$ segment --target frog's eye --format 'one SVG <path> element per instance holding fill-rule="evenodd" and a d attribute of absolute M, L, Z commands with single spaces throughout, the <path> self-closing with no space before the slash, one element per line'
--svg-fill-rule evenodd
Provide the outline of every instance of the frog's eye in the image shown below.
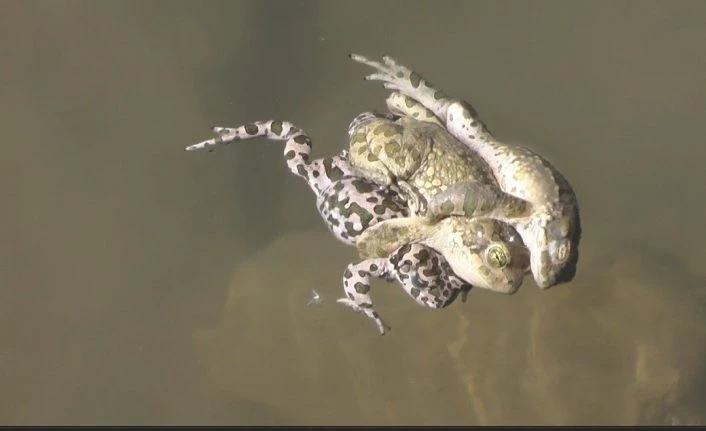
<path fill-rule="evenodd" d="M 510 254 L 509 250 L 505 244 L 501 243 L 494 243 L 487 247 L 485 251 L 484 258 L 485 264 L 493 268 L 498 268 L 496 269 L 504 268 L 509 265 L 510 261 Z"/>
<path fill-rule="evenodd" d="M 557 247 L 556 254 L 556 259 L 560 262 L 564 262 L 568 259 L 570 250 L 570 243 L 568 242 L 563 242 Z"/>

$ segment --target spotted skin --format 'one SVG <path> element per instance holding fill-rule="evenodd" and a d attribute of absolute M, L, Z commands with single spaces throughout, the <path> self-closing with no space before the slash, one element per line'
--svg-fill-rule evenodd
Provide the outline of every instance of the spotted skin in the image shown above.
<path fill-rule="evenodd" d="M 447 218 L 435 223 L 429 223 L 417 217 L 402 217 L 385 220 L 365 230 L 358 238 L 357 246 L 363 260 L 350 265 L 344 276 L 344 287 L 348 297 L 339 301 L 366 315 L 376 323 L 382 333 L 386 326 L 373 307 L 369 295 L 371 278 L 387 278 L 391 268 L 381 263 L 394 257 L 396 252 L 406 246 L 428 246 L 435 256 L 443 256 L 444 264 L 454 275 L 455 280 L 480 288 L 508 294 L 514 293 L 521 284 L 528 267 L 528 253 L 517 233 L 509 226 L 489 218 L 471 218 L 465 216 Z M 358 170 L 370 162 L 371 148 L 384 148 L 374 154 L 381 154 L 386 146 L 403 141 L 405 132 L 414 127 L 427 127 L 429 123 L 421 123 L 410 116 L 398 117 L 394 108 L 393 115 L 364 113 L 355 118 L 349 128 L 349 136 L 352 142 L 365 140 L 365 145 L 361 147 L 351 146 L 351 164 L 355 150 L 364 149 L 357 154 L 367 159 L 357 165 Z M 422 305 L 438 308 L 445 304 L 433 299 L 435 291 L 421 290 L 418 284 L 413 290 L 407 284 L 404 289 Z M 456 164 L 463 173 L 462 178 L 480 178 L 492 183 L 492 178 L 483 177 L 474 159 L 460 159 L 466 155 L 461 154 Z M 375 177 L 377 167 L 373 167 L 366 173 L 387 186 L 399 185 L 399 178 L 412 179 L 417 169 L 412 169 L 406 177 L 398 171 L 391 174 L 388 181 L 383 177 Z M 399 163 L 391 158 L 386 166 L 403 166 L 405 162 Z M 408 147 L 413 149 L 417 136 L 413 135 L 409 138 Z M 440 170 L 443 175 L 453 169 L 453 162 Z M 388 105 L 394 105 L 399 98 L 394 93 L 388 101 Z M 459 144 L 455 148 L 459 149 L 459 153 L 470 153 L 469 149 Z M 445 130 L 436 125 L 440 135 L 449 136 Z M 421 276 L 413 280 L 425 280 Z M 428 260 L 419 260 L 420 265 Z M 483 202 L 480 198 L 474 202 Z"/>
<path fill-rule="evenodd" d="M 269 120 L 257 122 L 235 128 L 217 127 L 212 128 L 218 136 L 187 147 L 186 151 L 208 150 L 235 142 L 258 137 L 266 137 L 272 140 L 285 141 L 284 154 L 287 166 L 292 173 L 304 179 L 316 196 L 316 204 L 320 214 L 330 232 L 340 241 L 348 245 L 355 245 L 357 236 L 368 227 L 386 219 L 407 215 L 407 205 L 392 188 L 383 188 L 364 178 L 357 177 L 354 170 L 347 161 L 347 154 L 344 150 L 339 156 L 309 160 L 313 142 L 301 129 L 286 121 Z"/>
<path fill-rule="evenodd" d="M 503 223 L 493 219 L 450 216 L 432 224 L 418 223 L 414 218 L 404 217 L 388 220 L 369 228 L 359 237 L 357 245 L 361 257 L 370 259 L 386 257 L 403 245 L 413 243 L 425 245 L 441 253 L 456 276 L 475 287 L 506 294 L 514 294 L 521 284 L 529 264 L 529 253 L 514 229 Z"/>
<path fill-rule="evenodd" d="M 403 188 L 413 217 L 382 221 L 380 225 L 366 231 L 356 245 L 362 256 L 370 256 L 371 247 L 386 251 L 374 254 L 380 258 L 385 257 L 395 249 L 406 243 L 420 243 L 432 247 L 448 260 L 456 275 L 476 287 L 504 293 L 513 293 L 523 281 L 525 268 L 489 268 L 478 252 L 483 241 L 507 231 L 507 238 L 517 236 L 511 227 L 492 220 L 496 212 L 519 216 L 527 212 L 527 202 L 503 195 L 486 163 L 437 124 L 416 120 L 413 115 L 386 117 L 362 114 L 354 120 L 356 127 L 349 128 L 351 164 L 364 176 L 386 186 L 397 185 Z M 434 204 L 431 208 L 438 217 L 430 220 L 417 216 L 426 212 L 419 205 L 429 201 Z M 394 93 L 387 101 L 398 113 L 407 107 L 395 106 L 402 96 Z M 456 204 L 460 198 L 464 198 L 460 204 L 464 212 L 450 220 L 442 220 L 447 215 L 457 215 Z M 439 201 L 434 196 L 448 194 L 446 199 Z M 461 186 L 464 193 L 454 193 Z M 472 187 L 477 193 L 467 193 Z"/>
<path fill-rule="evenodd" d="M 514 294 L 521 284 L 529 264 L 529 253 L 514 229 L 503 223 L 491 219 L 450 216 L 433 224 L 417 223 L 414 218 L 400 217 L 381 222 L 365 230 L 358 238 L 358 246 L 362 260 L 350 264 L 344 273 L 343 282 L 347 297 L 337 300 L 373 320 L 383 335 L 388 327 L 373 307 L 370 292 L 372 278 L 396 279 L 403 287 L 405 291 L 421 305 L 432 308 L 446 307 L 460 293 L 465 294 L 473 286 L 507 294 Z"/>
<path fill-rule="evenodd" d="M 260 137 L 286 142 L 284 152 L 287 165 L 291 172 L 305 180 L 317 198 L 317 208 L 326 225 L 338 240 L 349 245 L 355 245 L 358 237 L 367 229 L 384 220 L 408 216 L 408 208 L 393 187 L 382 187 L 364 178 L 358 177 L 348 162 L 346 150 L 337 156 L 310 161 L 311 139 L 299 128 L 288 122 L 271 120 L 253 123 L 235 128 L 214 127 L 215 137 L 187 147 L 186 151 L 209 150 L 238 141 Z M 386 258 L 376 259 L 376 267 L 367 262 L 358 262 L 372 273 L 365 275 L 361 274 L 364 269 L 349 265 L 345 274 L 353 274 L 368 285 L 368 289 L 362 293 L 357 281 L 350 284 L 351 277 L 344 276 L 344 290 L 347 297 L 337 301 L 375 320 L 381 333 L 385 333 L 386 326 L 373 307 L 369 292 L 369 276 L 397 280 L 404 290 L 421 304 L 436 308 L 441 306 L 438 301 L 424 300 L 428 292 L 417 293 L 422 282 L 435 287 L 428 289 L 433 296 L 440 288 L 449 293 L 440 294 L 446 303 L 453 300 L 459 292 L 464 299 L 472 286 L 454 275 L 443 257 L 434 250 L 422 245 L 411 245 L 404 244 Z"/>
<path fill-rule="evenodd" d="M 571 280 L 575 277 L 581 231 L 578 202 L 574 192 L 567 180 L 549 161 L 528 148 L 505 144 L 494 138 L 470 103 L 448 97 L 418 74 L 385 55 L 382 63 L 370 60 L 360 55 L 351 54 L 352 60 L 373 67 L 375 72 L 367 76 L 366 80 L 381 81 L 387 89 L 398 92 L 411 99 L 410 104 L 417 102 L 433 114 L 453 136 L 470 148 L 487 162 L 501 189 L 508 194 L 529 202 L 531 206 L 531 213 L 525 217 L 505 220 L 516 229 L 531 252 L 531 270 L 537 285 L 542 289 Z M 451 201 L 459 201 L 452 196 Z"/>
<path fill-rule="evenodd" d="M 432 248 L 417 244 L 405 244 L 383 258 L 372 258 L 349 264 L 344 273 L 343 280 L 346 297 L 337 301 L 348 306 L 354 310 L 360 312 L 375 322 L 381 335 L 390 329 L 373 306 L 370 294 L 372 278 L 379 278 L 389 280 L 396 280 L 417 303 L 423 306 L 436 309 L 447 307 L 460 293 L 464 299 L 472 286 L 455 275 L 443 256 Z"/>
<path fill-rule="evenodd" d="M 361 175 L 385 186 L 397 185 L 414 210 L 413 213 L 433 221 L 452 214 L 457 215 L 514 218 L 526 216 L 530 210 L 528 202 L 506 194 L 499 187 L 487 163 L 453 136 L 434 119 L 429 111 L 399 93 L 393 92 L 387 101 L 388 107 L 394 112 L 406 114 L 385 116 L 360 114 L 354 121 L 355 127 L 349 128 L 350 144 L 350 162 Z"/>
<path fill-rule="evenodd" d="M 360 122 L 350 140 L 350 162 L 363 176 L 385 186 L 395 184 L 408 187 L 411 195 L 418 193 L 422 203 L 429 202 L 434 195 L 446 189 L 448 185 L 462 181 L 472 179 L 484 184 L 497 185 L 486 163 L 453 137 L 442 127 L 433 123 L 423 122 L 405 116 L 393 119 L 374 117 Z"/>

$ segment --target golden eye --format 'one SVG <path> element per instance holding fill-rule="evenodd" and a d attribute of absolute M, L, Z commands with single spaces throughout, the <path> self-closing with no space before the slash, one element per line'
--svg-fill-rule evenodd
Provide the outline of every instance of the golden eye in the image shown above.
<path fill-rule="evenodd" d="M 508 249 L 505 244 L 501 243 L 494 243 L 486 248 L 485 253 L 484 259 L 486 264 L 487 265 L 493 268 L 503 268 L 510 264 L 510 253 Z"/>

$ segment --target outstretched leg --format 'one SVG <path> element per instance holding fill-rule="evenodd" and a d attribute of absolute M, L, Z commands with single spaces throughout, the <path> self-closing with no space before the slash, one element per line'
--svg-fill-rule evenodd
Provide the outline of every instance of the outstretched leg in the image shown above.
<path fill-rule="evenodd" d="M 383 63 L 371 60 L 361 55 L 351 54 L 350 58 L 357 62 L 374 68 L 376 72 L 366 76 L 366 80 L 380 81 L 384 83 L 385 88 L 399 92 L 406 96 L 419 102 L 443 122 L 448 130 L 461 141 L 467 144 L 469 140 L 479 140 L 486 141 L 491 139 L 490 132 L 483 123 L 472 105 L 467 102 L 450 98 L 418 74 L 388 56 L 383 56 Z"/>
<path fill-rule="evenodd" d="M 358 236 L 369 227 L 383 220 L 408 215 L 406 202 L 401 198 L 395 186 L 383 187 L 364 178 L 358 177 L 348 160 L 348 154 L 345 149 L 337 156 L 317 159 L 309 162 L 313 142 L 302 130 L 289 122 L 271 120 L 256 122 L 235 128 L 214 127 L 217 137 L 186 147 L 187 151 L 211 149 L 238 141 L 262 137 L 280 141 L 286 141 L 284 152 L 287 165 L 292 173 L 303 178 L 315 194 L 317 201 L 317 208 L 329 231 L 340 241 L 348 245 L 355 245 Z M 391 114 L 379 114 L 386 118 Z"/>
<path fill-rule="evenodd" d="M 419 304 L 431 308 L 442 308 L 449 305 L 460 292 L 464 301 L 471 286 L 456 276 L 442 256 L 431 248 L 418 244 L 408 244 L 399 248 L 387 258 L 372 258 L 349 264 L 343 276 L 344 290 L 347 296 L 337 301 L 365 315 L 376 323 L 381 334 L 385 334 L 387 326 L 373 306 L 370 294 L 371 277 L 397 281 L 408 294 Z"/>
<path fill-rule="evenodd" d="M 185 151 L 195 151 L 205 149 L 211 151 L 217 147 L 226 145 L 239 141 L 262 137 L 277 141 L 285 141 L 284 154 L 287 166 L 292 173 L 304 179 L 313 191 L 318 195 L 333 182 L 347 175 L 352 175 L 353 171 L 347 161 L 347 155 L 345 151 L 338 156 L 309 161 L 312 148 L 312 139 L 301 129 L 288 121 L 269 120 L 267 121 L 259 121 L 236 127 L 213 127 L 216 137 L 186 147 Z"/>
<path fill-rule="evenodd" d="M 288 168 L 296 175 L 306 178 L 312 145 L 312 141 L 303 130 L 286 121 L 270 120 L 266 121 L 258 121 L 234 128 L 222 127 L 213 127 L 213 130 L 218 136 L 186 147 L 185 151 L 193 151 L 205 149 L 211 150 L 215 147 L 230 144 L 237 141 L 252 139 L 258 137 L 266 137 L 273 140 L 286 141 L 284 152 Z"/>
<path fill-rule="evenodd" d="M 390 271 L 391 270 L 390 263 L 387 258 L 379 258 L 377 259 L 369 259 L 349 264 L 343 274 L 343 280 L 344 290 L 346 297 L 338 299 L 337 302 L 343 304 L 364 315 L 375 322 L 381 335 L 384 335 L 387 330 L 391 329 L 382 319 L 379 314 L 374 308 L 370 294 L 371 282 L 371 277 L 389 279 Z"/>

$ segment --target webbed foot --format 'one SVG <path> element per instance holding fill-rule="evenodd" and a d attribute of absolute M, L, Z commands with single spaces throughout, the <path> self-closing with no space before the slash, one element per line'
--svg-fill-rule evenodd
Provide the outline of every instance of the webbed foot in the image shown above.
<path fill-rule="evenodd" d="M 453 102 L 439 90 L 435 89 L 431 84 L 418 74 L 398 62 L 389 56 L 384 56 L 381 63 L 357 54 L 350 54 L 350 58 L 357 62 L 371 67 L 377 71 L 366 76 L 365 79 L 369 81 L 382 81 L 385 88 L 393 91 L 397 91 L 415 100 L 428 109 L 437 117 L 445 121 L 448 105 Z"/>
<path fill-rule="evenodd" d="M 380 278 L 387 278 L 389 271 L 389 263 L 387 258 L 380 258 L 378 259 L 369 259 L 349 264 L 343 275 L 343 284 L 346 297 L 338 299 L 337 302 L 345 305 L 363 314 L 367 317 L 375 322 L 381 334 L 384 335 L 386 330 L 390 328 L 383 320 L 379 314 L 374 308 L 370 294 L 371 284 L 371 277 Z"/>
<path fill-rule="evenodd" d="M 366 80 L 383 82 L 383 86 L 387 89 L 399 92 L 428 109 L 435 117 L 439 119 L 454 136 L 466 145 L 477 139 L 486 140 L 490 138 L 490 132 L 480 118 L 471 104 L 462 100 L 450 98 L 441 91 L 433 87 L 431 83 L 415 72 L 388 56 L 384 56 L 382 63 L 368 59 L 362 55 L 350 54 L 350 59 L 371 67 L 377 71 L 365 77 Z"/>
<path fill-rule="evenodd" d="M 442 255 L 431 248 L 420 244 L 406 244 L 396 250 L 388 257 L 367 259 L 349 265 L 344 274 L 344 289 L 347 296 L 336 301 L 363 314 L 375 322 L 381 335 L 390 329 L 373 307 L 370 293 L 371 278 L 381 278 L 389 280 L 396 280 L 409 296 L 422 306 L 437 309 L 446 307 L 461 293 L 463 300 L 472 286 L 456 276 Z"/>
<path fill-rule="evenodd" d="M 354 310 L 363 314 L 367 317 L 373 320 L 376 324 L 381 335 L 385 335 L 387 331 L 391 330 L 391 327 L 384 322 L 377 312 L 371 309 L 372 308 L 367 308 L 357 304 L 355 301 L 348 298 L 341 298 L 336 301 L 339 303 L 347 306 Z"/>
<path fill-rule="evenodd" d="M 304 131 L 287 121 L 269 120 L 267 121 L 258 121 L 232 128 L 216 126 L 212 128 L 217 136 L 186 147 L 185 151 L 209 150 L 238 141 L 262 137 L 277 141 L 285 141 L 284 154 L 287 165 L 291 172 L 311 182 L 311 168 L 309 161 L 312 148 L 312 140 Z"/>

